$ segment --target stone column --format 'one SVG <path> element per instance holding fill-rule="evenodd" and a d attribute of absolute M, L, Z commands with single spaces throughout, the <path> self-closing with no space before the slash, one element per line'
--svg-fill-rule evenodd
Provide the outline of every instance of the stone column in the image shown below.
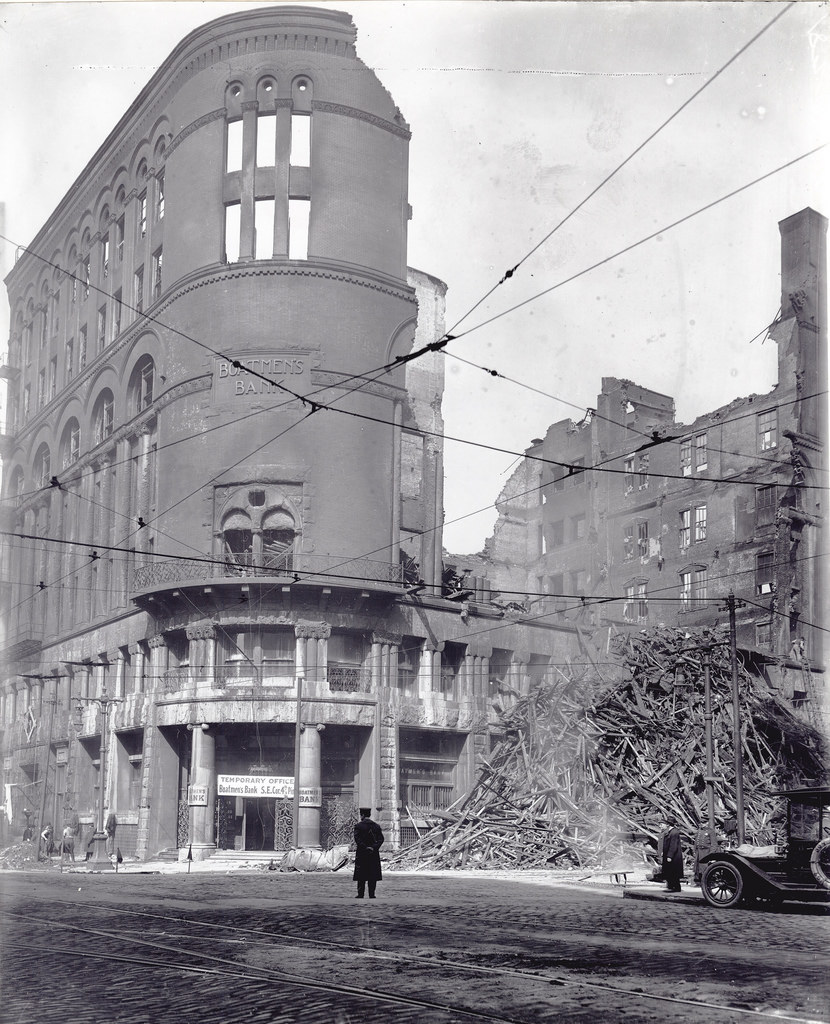
<path fill-rule="evenodd" d="M 141 643 L 136 643 L 129 646 L 128 650 L 132 660 L 133 676 L 131 692 L 140 693 L 144 691 L 145 657 L 144 649 Z"/>
<path fill-rule="evenodd" d="M 126 661 L 124 652 L 120 648 L 107 654 L 107 659 L 115 670 L 114 677 L 113 696 L 124 699 L 126 691 Z"/>
<path fill-rule="evenodd" d="M 240 178 L 241 182 L 241 207 L 240 212 L 241 222 L 240 260 L 251 260 L 254 256 L 254 182 L 256 158 L 256 141 L 258 104 L 256 100 L 242 102 L 243 138 L 242 167 Z"/>
<path fill-rule="evenodd" d="M 214 811 L 216 794 L 215 737 L 206 723 L 202 723 L 190 727 L 192 731 L 192 747 L 190 780 L 193 786 L 205 787 L 207 791 L 207 805 L 193 805 L 189 807 L 189 835 L 193 859 L 200 860 L 208 858 L 216 849 L 214 834 Z"/>
<path fill-rule="evenodd" d="M 113 461 L 117 467 L 115 485 L 114 506 L 115 514 L 126 516 L 133 529 L 137 523 L 136 513 L 130 507 L 130 444 L 128 438 L 124 438 L 117 443 Z M 115 607 L 126 607 L 132 585 L 131 573 L 133 566 L 133 557 L 122 552 L 113 563 L 112 574 L 112 589 L 113 603 Z"/>
<path fill-rule="evenodd" d="M 313 805 L 300 804 L 297 837 L 297 847 L 308 849 L 321 849 L 320 826 L 321 802 L 319 795 L 321 784 L 321 735 L 324 725 L 307 725 L 302 728 L 300 738 L 299 779 L 300 790 L 312 789 L 316 791 Z"/>
<path fill-rule="evenodd" d="M 392 512 L 390 530 L 389 560 L 396 566 L 400 561 L 400 538 L 401 516 L 401 471 L 402 455 L 401 451 L 402 435 L 402 402 L 395 400 L 393 410 L 391 484 L 392 488 L 391 501 Z"/>
<path fill-rule="evenodd" d="M 289 161 L 291 126 L 291 99 L 286 97 L 275 99 L 276 117 L 275 197 L 274 235 L 273 250 L 274 256 L 278 258 L 286 258 L 288 253 L 288 242 L 289 226 L 288 217 Z"/>
<path fill-rule="evenodd" d="M 164 675 L 168 668 L 168 659 L 169 653 L 166 641 L 163 635 L 159 634 L 148 639 L 148 645 L 150 649 L 150 663 L 151 689 L 157 689 L 162 692 L 165 690 Z"/>

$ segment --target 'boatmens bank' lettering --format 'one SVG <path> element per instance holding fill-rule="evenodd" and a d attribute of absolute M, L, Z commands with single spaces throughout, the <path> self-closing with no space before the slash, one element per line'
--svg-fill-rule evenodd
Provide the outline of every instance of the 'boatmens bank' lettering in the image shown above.
<path fill-rule="evenodd" d="M 280 357 L 273 357 L 269 358 L 251 358 L 237 361 L 242 365 L 235 365 L 227 361 L 218 361 L 218 375 L 220 379 L 244 374 L 246 369 L 265 375 L 270 374 L 280 375 L 295 374 L 302 374 L 305 369 L 305 362 L 304 358 Z M 236 390 L 240 394 L 245 392 Z"/>

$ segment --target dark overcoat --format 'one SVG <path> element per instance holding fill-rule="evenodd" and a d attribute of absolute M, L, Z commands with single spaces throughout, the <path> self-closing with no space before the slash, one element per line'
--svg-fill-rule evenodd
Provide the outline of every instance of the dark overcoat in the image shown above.
<path fill-rule="evenodd" d="M 683 874 L 683 860 L 681 836 L 679 829 L 671 826 L 663 835 L 662 852 L 662 870 L 664 880 L 670 884 L 674 883 L 678 884 Z"/>
<path fill-rule="evenodd" d="M 385 838 L 378 824 L 367 818 L 357 823 L 354 828 L 354 839 L 356 846 L 353 880 L 360 882 L 377 881 L 382 880 L 382 875 L 379 851 Z"/>

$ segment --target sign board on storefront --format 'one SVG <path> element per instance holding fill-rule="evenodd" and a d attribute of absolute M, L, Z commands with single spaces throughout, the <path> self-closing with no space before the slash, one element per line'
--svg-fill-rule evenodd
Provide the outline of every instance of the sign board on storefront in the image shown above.
<path fill-rule="evenodd" d="M 205 785 L 197 785 L 191 784 L 188 788 L 188 805 L 193 806 L 207 806 L 208 802 L 208 787 Z"/>
<path fill-rule="evenodd" d="M 217 795 L 222 796 L 240 796 L 254 798 L 288 799 L 294 797 L 294 780 L 292 776 L 232 775 L 217 775 Z M 300 806 L 319 807 L 322 803 L 322 795 L 320 787 L 300 787 Z"/>

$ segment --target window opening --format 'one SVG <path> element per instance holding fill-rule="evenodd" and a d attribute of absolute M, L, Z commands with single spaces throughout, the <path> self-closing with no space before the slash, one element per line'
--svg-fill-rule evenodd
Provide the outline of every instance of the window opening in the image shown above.
<path fill-rule="evenodd" d="M 624 460 L 624 484 L 625 494 L 627 495 L 633 492 L 634 488 L 634 456 L 628 457 Z"/>
<path fill-rule="evenodd" d="M 147 227 L 147 196 L 145 191 L 138 197 L 138 231 L 139 237 L 143 239 L 146 235 Z"/>
<path fill-rule="evenodd" d="M 707 433 L 703 433 L 696 436 L 695 441 L 695 463 L 697 471 L 706 470 L 708 462 L 708 438 Z"/>
<path fill-rule="evenodd" d="M 692 475 L 692 444 L 691 440 L 683 440 L 680 446 L 680 462 L 681 472 L 683 476 L 688 476 Z"/>
<path fill-rule="evenodd" d="M 638 531 L 638 538 L 637 543 L 638 555 L 641 560 L 647 560 L 649 553 L 649 533 L 647 520 L 637 523 Z"/>
<path fill-rule="evenodd" d="M 74 358 L 74 340 L 71 339 L 66 342 L 65 351 L 65 379 L 67 383 L 72 379 L 74 371 L 73 356 Z"/>
<path fill-rule="evenodd" d="M 114 295 L 113 308 L 113 337 L 117 338 L 121 331 L 122 315 L 122 293 L 119 289 Z"/>
<path fill-rule="evenodd" d="M 159 221 L 163 219 L 164 215 L 165 202 L 164 189 L 164 174 L 162 173 L 157 177 L 156 194 L 156 220 Z"/>
<path fill-rule="evenodd" d="M 106 307 L 102 307 L 98 310 L 97 317 L 97 329 L 96 333 L 97 343 L 97 348 L 98 352 L 102 351 L 106 344 Z"/>
<path fill-rule="evenodd" d="M 116 222 L 116 259 L 119 264 L 123 262 L 124 250 L 125 222 L 123 214 Z"/>
<path fill-rule="evenodd" d="M 269 113 L 257 116 L 256 165 L 261 168 L 275 165 L 276 139 L 276 114 Z"/>
<path fill-rule="evenodd" d="M 161 294 L 162 286 L 162 276 L 163 252 L 160 247 L 153 255 L 152 270 L 152 293 L 154 302 L 158 300 Z"/>
<path fill-rule="evenodd" d="M 764 451 L 777 448 L 777 408 L 766 412 L 759 413 L 757 418 L 758 428 L 758 436 L 759 450 Z"/>
<path fill-rule="evenodd" d="M 138 314 L 142 313 L 143 309 L 144 287 L 144 272 L 142 266 L 137 269 L 134 274 L 134 305 Z"/>
<path fill-rule="evenodd" d="M 87 356 L 87 328 L 85 325 L 80 328 L 79 335 L 79 342 L 78 365 L 79 370 L 81 370 L 85 367 Z"/>
<path fill-rule="evenodd" d="M 700 542 L 705 541 L 706 537 L 707 521 L 707 507 L 705 505 L 694 508 L 694 542 Z"/>
<path fill-rule="evenodd" d="M 49 370 L 49 376 L 48 395 L 50 401 L 55 398 L 56 392 L 57 364 L 57 357 L 53 357 L 50 361 Z"/>
<path fill-rule="evenodd" d="M 110 249 L 109 236 L 107 235 L 101 240 L 101 267 L 102 277 L 106 279 L 109 273 L 109 259 Z"/>
<path fill-rule="evenodd" d="M 298 167 L 309 167 L 311 152 L 311 116 L 306 114 L 292 114 L 291 121 L 291 132 L 290 165 Z"/>
<path fill-rule="evenodd" d="M 96 445 L 111 436 L 113 428 L 113 400 L 111 396 L 106 396 L 100 403 L 95 423 L 95 441 Z"/>
<path fill-rule="evenodd" d="M 242 151 L 243 121 L 240 119 L 227 122 L 227 128 L 226 139 L 227 143 L 226 172 L 230 173 L 241 170 L 242 166 Z"/>
<path fill-rule="evenodd" d="M 756 488 L 756 523 L 759 525 L 766 525 L 772 523 L 774 520 L 777 503 L 776 485 L 771 485 L 767 486 Z"/>
<path fill-rule="evenodd" d="M 238 262 L 240 254 L 241 220 L 241 203 L 230 203 L 225 206 L 225 259 L 228 264 Z"/>
<path fill-rule="evenodd" d="M 308 253 L 310 218 L 310 199 L 289 199 L 289 259 L 304 260 L 308 258 Z"/>
<path fill-rule="evenodd" d="M 623 531 L 623 550 L 624 560 L 628 561 L 634 559 L 634 525 L 630 523 L 624 526 Z"/>
<path fill-rule="evenodd" d="M 45 403 L 45 387 L 46 383 L 45 374 L 45 369 L 41 369 L 38 374 L 37 391 L 37 407 L 38 409 L 42 408 Z"/>
<path fill-rule="evenodd" d="M 691 509 L 687 509 L 680 512 L 679 543 L 681 550 L 688 548 L 691 541 Z"/>
<path fill-rule="evenodd" d="M 255 259 L 270 259 L 273 253 L 273 246 L 275 211 L 275 199 L 256 200 L 255 205 Z"/>
<path fill-rule="evenodd" d="M 771 552 L 761 552 L 756 557 L 756 589 L 758 594 L 763 595 L 767 595 L 773 593 L 773 580 L 774 554 Z"/>

